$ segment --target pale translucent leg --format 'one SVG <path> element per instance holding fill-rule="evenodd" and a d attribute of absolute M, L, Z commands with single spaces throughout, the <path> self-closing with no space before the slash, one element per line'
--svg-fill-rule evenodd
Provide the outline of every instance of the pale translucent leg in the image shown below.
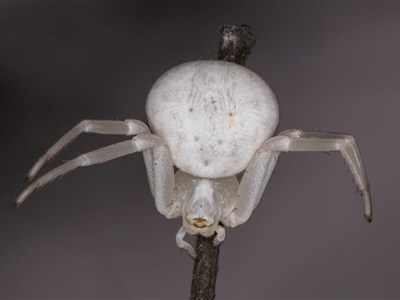
<path fill-rule="evenodd" d="M 167 147 L 164 145 L 143 151 L 144 160 L 147 173 L 147 176 L 151 192 L 156 204 L 157 210 L 167 218 L 175 218 L 181 215 L 180 214 L 173 202 L 174 197 L 175 179 L 173 164 L 170 153 Z"/>
<path fill-rule="evenodd" d="M 122 142 L 99 149 L 82 155 L 54 169 L 41 177 L 29 186 L 16 198 L 13 205 L 17 207 L 21 205 L 24 200 L 34 191 L 42 187 L 57 178 L 81 166 L 87 166 L 104 162 L 133 153 L 142 151 L 146 149 L 156 147 L 164 144 L 163 140 L 155 135 L 149 134 L 145 134 L 134 137 L 132 140 Z"/>
<path fill-rule="evenodd" d="M 184 227 L 182 226 L 179 230 L 176 236 L 176 242 L 179 248 L 186 250 L 193 259 L 196 259 L 197 257 L 196 251 L 194 249 L 188 242 L 184 241 L 184 238 L 186 234 L 186 231 Z"/>
<path fill-rule="evenodd" d="M 146 124 L 140 121 L 136 120 L 115 121 L 109 120 L 85 120 L 82 121 L 68 132 L 51 147 L 35 164 L 30 170 L 27 175 L 27 180 L 30 182 L 40 169 L 45 163 L 53 158 L 64 148 L 79 135 L 84 132 L 91 133 L 114 135 L 136 135 L 150 132 Z"/>
<path fill-rule="evenodd" d="M 360 154 L 353 136 L 344 134 L 317 132 L 304 132 L 300 130 L 287 130 L 265 142 L 250 162 L 243 176 L 238 189 L 237 209 L 223 221 L 225 224 L 232 227 L 239 225 L 247 221 L 251 214 L 258 204 L 272 173 L 280 153 L 280 152 L 299 151 L 307 152 L 312 151 L 322 152 L 335 151 L 340 151 L 347 163 L 354 177 L 360 192 L 364 200 L 364 216 L 367 221 L 371 222 L 372 218 L 372 209 L 369 188 L 369 184 Z"/>
<path fill-rule="evenodd" d="M 247 167 L 240 182 L 237 194 L 236 203 L 236 209 L 230 214 L 222 220 L 223 224 L 230 227 L 235 227 L 244 223 L 249 219 L 252 213 L 258 204 L 262 196 L 272 174 L 278 159 L 280 152 L 260 150 L 259 149 L 253 157 Z"/>
<path fill-rule="evenodd" d="M 150 188 L 153 189 L 153 194 L 157 210 L 167 218 L 169 219 L 178 217 L 180 215 L 173 202 L 173 191 L 175 187 L 175 181 L 173 164 L 171 156 L 167 146 L 163 144 L 152 149 L 152 154 L 150 157 L 144 156 L 147 170 Z M 151 168 L 151 164 L 153 164 L 153 168 Z"/>
<path fill-rule="evenodd" d="M 154 194 L 155 189 L 154 185 L 154 166 L 153 153 L 153 149 L 147 149 L 143 151 L 143 154 L 145 165 L 148 181 L 151 193 L 153 197 L 154 199 L 155 197 L 155 192 Z"/>
<path fill-rule="evenodd" d="M 220 243 L 224 241 L 225 237 L 225 229 L 221 226 L 219 224 L 216 230 L 216 235 L 213 241 L 213 243 L 214 247 L 218 246 Z"/>
<path fill-rule="evenodd" d="M 287 145 L 281 145 L 281 151 L 316 151 L 321 152 L 336 151 L 340 151 L 351 171 L 357 185 L 358 190 L 363 198 L 364 202 L 364 217 L 368 222 L 372 222 L 372 209 L 370 192 L 369 188 L 369 184 L 363 162 L 356 143 L 354 137 L 348 134 L 344 134 L 320 132 L 306 132 L 299 130 L 293 129 L 282 132 L 277 138 L 285 139 L 285 137 L 289 138 L 289 141 Z M 273 148 L 274 146 L 270 144 L 269 148 Z"/>

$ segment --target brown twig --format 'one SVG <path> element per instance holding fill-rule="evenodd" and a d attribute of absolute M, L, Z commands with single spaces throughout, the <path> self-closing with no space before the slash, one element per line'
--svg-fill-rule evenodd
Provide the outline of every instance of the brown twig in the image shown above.
<path fill-rule="evenodd" d="M 190 300 L 211 300 L 215 299 L 216 281 L 218 270 L 218 259 L 220 250 L 220 246 L 214 248 L 213 243 L 214 235 L 207 238 L 200 235 L 196 236 L 196 247 L 197 259 L 195 260 L 192 278 L 191 293 Z M 251 33 L 251 29 L 248 25 L 243 25 L 239 27 L 233 25 L 223 24 L 219 26 L 219 43 L 218 60 L 223 60 L 239 64 L 244 66 L 252 48 L 255 44 L 257 38 Z"/>

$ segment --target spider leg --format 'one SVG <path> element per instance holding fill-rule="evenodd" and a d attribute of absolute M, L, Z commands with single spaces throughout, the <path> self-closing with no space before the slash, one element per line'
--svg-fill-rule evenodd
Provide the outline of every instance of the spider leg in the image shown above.
<path fill-rule="evenodd" d="M 123 156 L 144 150 L 150 148 L 156 147 L 164 144 L 161 138 L 152 134 L 146 134 L 142 135 L 138 135 L 131 140 L 122 142 L 83 154 L 72 160 L 54 169 L 41 177 L 25 189 L 14 201 L 13 206 L 17 207 L 21 205 L 26 198 L 34 191 L 42 187 L 57 178 L 81 166 L 89 166 L 95 164 L 101 163 Z"/>
<path fill-rule="evenodd" d="M 184 238 L 186 234 L 186 231 L 184 227 L 182 226 L 179 230 L 176 236 L 176 242 L 179 248 L 181 248 L 187 251 L 192 258 L 195 259 L 197 258 L 197 254 L 193 247 L 188 242 L 184 241 Z"/>
<path fill-rule="evenodd" d="M 353 136 L 346 134 L 329 133 L 319 132 L 307 132 L 295 130 L 287 130 L 265 142 L 253 157 L 245 171 L 239 186 L 238 190 L 236 210 L 225 218 L 223 221 L 227 226 L 234 227 L 247 221 L 253 211 L 259 202 L 271 176 L 279 156 L 281 152 L 298 151 L 308 152 L 311 151 L 319 152 L 340 151 L 351 171 L 354 177 L 364 201 L 364 217 L 368 222 L 372 222 L 372 210 L 368 179 L 366 173 L 357 145 Z"/>
<path fill-rule="evenodd" d="M 168 219 L 175 218 L 180 215 L 174 204 L 174 197 L 175 179 L 173 163 L 169 150 L 166 144 L 163 144 L 148 150 L 152 151 L 148 156 L 144 155 L 145 163 L 148 175 L 149 184 L 154 198 L 157 210 Z"/>
<path fill-rule="evenodd" d="M 136 120 L 115 121 L 111 120 L 86 120 L 82 121 L 62 137 L 49 149 L 46 152 L 34 165 L 27 174 L 26 179 L 30 182 L 44 164 L 53 158 L 64 148 L 79 135 L 84 132 L 91 133 L 114 135 L 135 135 L 145 133 L 151 133 L 147 126 L 147 125 L 140 121 Z"/>
<path fill-rule="evenodd" d="M 153 149 L 147 149 L 143 151 L 143 154 L 144 160 L 147 176 L 149 185 L 152 196 L 155 198 L 155 192 L 154 165 L 153 153 Z"/>
<path fill-rule="evenodd" d="M 213 241 L 214 248 L 215 247 L 217 247 L 220 243 L 224 241 L 226 234 L 225 235 L 225 230 L 222 226 L 218 225 L 218 226 L 215 232 L 216 232 L 216 235 Z"/>
<path fill-rule="evenodd" d="M 343 134 L 323 132 L 306 132 L 295 129 L 287 130 L 266 142 L 263 147 L 271 151 L 282 151 L 286 152 L 293 151 L 302 151 L 306 152 L 313 151 L 321 152 L 336 151 L 340 151 L 351 171 L 355 179 L 355 181 L 364 201 L 364 217 L 368 222 L 372 222 L 372 209 L 369 185 L 366 173 L 361 156 L 358 149 L 357 145 L 353 136 L 348 134 Z"/>
<path fill-rule="evenodd" d="M 261 149 L 255 153 L 255 154 L 249 163 L 240 182 L 238 189 L 236 201 L 236 207 L 234 211 L 222 220 L 223 224 L 230 227 L 235 227 L 246 222 L 250 217 L 252 213 L 257 206 L 263 194 L 272 174 L 280 154 L 280 151 L 272 151 Z"/>

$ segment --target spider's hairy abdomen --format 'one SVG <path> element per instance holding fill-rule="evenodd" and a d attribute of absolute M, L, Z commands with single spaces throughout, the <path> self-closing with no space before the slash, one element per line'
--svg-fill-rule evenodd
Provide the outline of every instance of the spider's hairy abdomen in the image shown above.
<path fill-rule="evenodd" d="M 248 163 L 261 144 L 273 135 L 278 124 L 279 118 L 278 105 L 274 94 L 269 86 L 259 75 L 244 67 L 232 63 L 221 61 L 196 61 L 180 65 L 168 71 L 158 79 L 151 90 L 147 99 L 146 108 L 147 117 L 152 131 L 164 139 L 168 146 L 174 163 L 177 168 L 185 172 L 199 177 L 212 178 L 226 177 L 234 175 L 245 169 Z"/>

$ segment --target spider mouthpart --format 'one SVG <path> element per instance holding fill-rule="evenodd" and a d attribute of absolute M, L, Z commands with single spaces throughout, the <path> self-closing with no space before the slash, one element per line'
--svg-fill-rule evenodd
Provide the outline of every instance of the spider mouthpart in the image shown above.
<path fill-rule="evenodd" d="M 199 218 L 189 219 L 186 220 L 190 223 L 190 224 L 195 226 L 197 228 L 203 228 L 211 226 L 214 222 L 213 220 L 209 221 L 200 217 Z"/>
<path fill-rule="evenodd" d="M 206 227 L 206 220 L 202 218 L 195 218 L 193 224 L 194 226 L 198 228 L 202 228 Z"/>

